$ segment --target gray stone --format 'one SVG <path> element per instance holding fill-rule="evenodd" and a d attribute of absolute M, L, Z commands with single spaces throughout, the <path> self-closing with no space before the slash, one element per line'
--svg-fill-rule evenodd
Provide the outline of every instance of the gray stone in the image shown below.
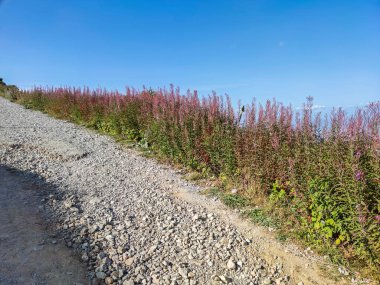
<path fill-rule="evenodd" d="M 105 279 L 106 277 L 106 273 L 105 273 L 101 271 L 97 272 L 96 273 L 96 277 L 100 279 Z"/>
<path fill-rule="evenodd" d="M 178 273 L 179 271 L 179 273 L 183 278 L 187 278 L 188 276 L 188 272 L 190 271 L 186 268 L 179 268 Z"/>

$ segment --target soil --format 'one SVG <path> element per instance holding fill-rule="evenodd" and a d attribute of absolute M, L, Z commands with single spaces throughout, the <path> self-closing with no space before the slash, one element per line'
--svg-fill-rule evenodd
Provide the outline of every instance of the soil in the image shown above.
<path fill-rule="evenodd" d="M 62 284 L 88 284 L 85 265 L 79 261 L 78 257 L 59 240 L 55 237 L 45 219 L 43 213 L 40 203 L 42 197 L 43 189 L 39 186 L 28 181 L 22 173 L 0 166 L 0 285 L 23 284 L 52 284 L 57 285 Z"/>

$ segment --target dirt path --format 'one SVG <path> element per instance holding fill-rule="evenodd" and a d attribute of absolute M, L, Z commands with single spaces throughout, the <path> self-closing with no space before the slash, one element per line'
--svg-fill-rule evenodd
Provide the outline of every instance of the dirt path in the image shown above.
<path fill-rule="evenodd" d="M 87 284 L 86 279 L 86 268 L 78 260 L 68 248 L 49 234 L 39 206 L 41 198 L 41 189 L 37 186 L 25 180 L 22 174 L 11 170 L 4 167 L 0 167 L 0 285 L 23 284 L 50 284 L 55 285 L 60 284 L 64 285 L 73 284 Z"/>

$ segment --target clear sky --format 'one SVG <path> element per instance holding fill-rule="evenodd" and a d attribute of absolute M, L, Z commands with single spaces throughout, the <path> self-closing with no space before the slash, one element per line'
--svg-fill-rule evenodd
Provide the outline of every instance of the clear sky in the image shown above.
<path fill-rule="evenodd" d="M 143 84 L 152 88 L 166 86 L 172 83 L 184 91 L 189 88 L 206 95 L 213 90 L 222 95 L 227 92 L 234 101 L 250 102 L 254 96 L 260 100 L 276 97 L 279 101 L 299 106 L 307 96 L 314 96 L 315 104 L 328 106 L 339 105 L 346 106 L 362 104 L 380 99 L 380 0 L 305 1 L 289 0 L 217 0 L 213 1 L 207 0 L 79 0 L 54 1 L 44 0 L 0 0 L 0 75 L 5 82 L 26 88 L 35 85 L 60 85 L 102 87 L 123 91 L 126 85 L 141 88 Z"/>

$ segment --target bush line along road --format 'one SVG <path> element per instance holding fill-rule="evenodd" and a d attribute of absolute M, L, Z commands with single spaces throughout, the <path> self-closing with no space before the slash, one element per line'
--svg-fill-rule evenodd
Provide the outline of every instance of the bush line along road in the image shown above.
<path fill-rule="evenodd" d="M 283 260 L 280 255 L 272 259 L 268 258 L 279 246 L 275 240 L 272 245 L 263 239 L 252 239 L 245 231 L 244 223 L 237 222 L 233 225 L 224 217 L 231 212 L 218 211 L 218 203 L 213 212 L 210 206 L 214 202 L 196 194 L 199 189 L 182 180 L 175 171 L 139 156 L 134 151 L 123 149 L 110 139 L 69 123 L 52 119 L 43 114 L 30 111 L 0 98 L 1 105 L 0 120 L 0 164 L 35 173 L 49 185 L 59 189 L 44 200 L 44 206 L 51 215 L 51 220 L 58 221 L 57 228 L 68 245 L 79 251 L 83 261 L 87 262 L 91 277 L 99 282 L 122 284 L 294 284 L 299 282 L 319 284 L 334 284 L 316 273 L 313 265 L 319 258 L 300 258 L 301 252 L 289 246 L 282 245 L 288 253 L 282 255 L 289 260 Z"/>

